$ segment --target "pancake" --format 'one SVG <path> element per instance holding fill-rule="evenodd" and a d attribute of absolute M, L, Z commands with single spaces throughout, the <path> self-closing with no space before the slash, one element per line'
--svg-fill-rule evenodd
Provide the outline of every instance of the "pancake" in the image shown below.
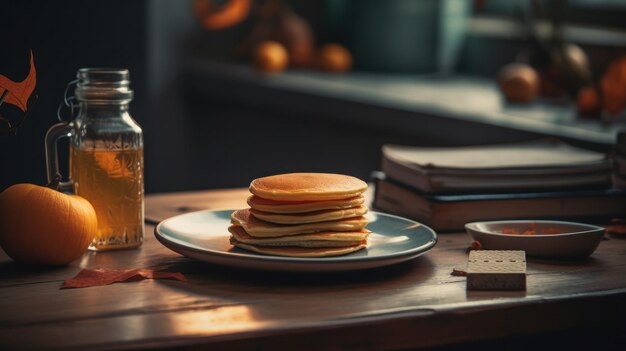
<path fill-rule="evenodd" d="M 353 246 L 365 243 L 370 233 L 367 229 L 355 232 L 325 232 L 294 235 L 270 238 L 255 238 L 246 233 L 242 227 L 237 225 L 232 225 L 227 229 L 238 242 L 260 246 L 287 246 L 310 247 L 330 247 Z"/>
<path fill-rule="evenodd" d="M 242 226 L 249 235 L 256 237 L 276 237 L 290 235 L 331 231 L 344 231 L 348 232 L 361 230 L 369 223 L 365 217 L 356 217 L 342 220 L 290 225 L 278 224 L 271 223 L 258 219 L 250 214 L 250 209 L 235 210 L 231 215 L 231 223 Z"/>
<path fill-rule="evenodd" d="M 345 175 L 324 173 L 291 173 L 271 176 L 256 179 L 251 182 L 249 190 L 253 194 L 265 199 L 284 201 L 319 201 L 328 200 L 345 199 L 357 196 L 363 193 L 368 187 L 366 183 L 357 178 Z"/>
<path fill-rule="evenodd" d="M 271 213 L 250 209 L 251 214 L 255 217 L 264 221 L 279 224 L 297 224 L 312 223 L 338 220 L 363 216 L 368 212 L 368 208 L 362 205 L 357 207 L 345 209 L 333 210 L 327 210 L 303 213 L 281 214 Z"/>
<path fill-rule="evenodd" d="M 275 247 L 259 246 L 250 244 L 242 243 L 231 237 L 231 244 L 238 247 L 246 250 L 268 255 L 276 256 L 299 257 L 327 257 L 345 255 L 365 248 L 367 244 L 360 244 L 352 246 L 340 247 L 309 248 L 299 247 Z"/>
<path fill-rule="evenodd" d="M 301 213 L 318 211 L 323 210 L 333 210 L 356 207 L 364 204 L 365 200 L 364 195 L 343 199 L 320 201 L 280 201 L 265 199 L 255 195 L 251 195 L 247 200 L 248 205 L 253 209 L 265 212 L 276 213 Z"/>

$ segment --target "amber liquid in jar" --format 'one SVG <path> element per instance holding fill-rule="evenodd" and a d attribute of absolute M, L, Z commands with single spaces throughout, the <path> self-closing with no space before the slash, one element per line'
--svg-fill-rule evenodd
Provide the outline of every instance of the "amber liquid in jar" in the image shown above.
<path fill-rule="evenodd" d="M 75 194 L 84 197 L 92 204 L 96 211 L 98 223 L 98 230 L 95 238 L 89 248 L 95 251 L 138 247 L 142 243 L 144 231 L 143 186 L 143 149 L 78 149 L 71 146 L 70 157 L 70 174 L 73 181 Z"/>

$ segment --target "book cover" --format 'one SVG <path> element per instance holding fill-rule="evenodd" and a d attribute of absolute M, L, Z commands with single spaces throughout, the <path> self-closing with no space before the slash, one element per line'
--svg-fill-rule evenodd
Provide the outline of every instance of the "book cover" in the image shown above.
<path fill-rule="evenodd" d="M 465 223 L 476 221 L 491 220 L 534 219 L 579 220 L 595 222 L 602 222 L 613 218 L 626 216 L 626 190 L 612 189 L 597 189 L 518 193 L 445 194 L 430 194 L 421 192 L 387 178 L 381 172 L 374 175 L 376 189 L 373 205 L 375 209 L 410 218 L 430 226 L 437 231 L 462 230 Z"/>
<path fill-rule="evenodd" d="M 382 170 L 388 177 L 424 192 L 456 193 L 461 192 L 494 192 L 498 190 L 522 192 L 533 190 L 568 189 L 585 187 L 590 188 L 607 188 L 611 181 L 610 162 L 605 154 L 577 148 L 555 140 L 541 140 L 529 142 L 483 146 L 435 148 L 388 145 L 383 146 Z"/>

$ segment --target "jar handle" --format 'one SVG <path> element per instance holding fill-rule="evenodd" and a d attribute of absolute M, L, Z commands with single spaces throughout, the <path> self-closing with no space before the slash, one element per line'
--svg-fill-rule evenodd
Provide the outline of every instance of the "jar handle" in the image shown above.
<path fill-rule="evenodd" d="M 63 122 L 53 125 L 47 132 L 45 138 L 45 148 L 47 171 L 47 178 L 49 183 L 55 180 L 55 178 L 62 176 L 59 169 L 58 152 L 57 143 L 60 138 L 67 137 L 71 137 L 73 134 L 73 129 L 68 122 Z M 67 182 L 60 182 L 58 190 L 73 192 L 73 182 L 70 178 Z"/>

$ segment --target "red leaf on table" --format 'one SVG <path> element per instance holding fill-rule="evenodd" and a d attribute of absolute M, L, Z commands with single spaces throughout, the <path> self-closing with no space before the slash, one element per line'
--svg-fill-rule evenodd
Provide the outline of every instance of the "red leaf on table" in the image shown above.
<path fill-rule="evenodd" d="M 4 103 L 8 103 L 16 106 L 26 113 L 28 101 L 36 85 L 36 72 L 33 55 L 31 50 L 30 57 L 30 69 L 26 78 L 20 82 L 15 82 L 3 75 L 0 75 L 0 96 L 2 96 L 6 90 L 8 92 L 3 101 Z"/>
<path fill-rule="evenodd" d="M 605 226 L 607 233 L 608 234 L 616 236 L 622 236 L 626 237 L 626 218 L 614 218 L 610 220 L 610 224 Z"/>
<path fill-rule="evenodd" d="M 151 269 L 82 269 L 75 277 L 65 280 L 60 289 L 71 288 L 80 288 L 96 286 L 108 285 L 119 282 L 128 282 L 146 279 L 170 279 L 182 281 L 186 281 L 185 277 L 182 273 L 162 272 L 157 272 Z"/>
<path fill-rule="evenodd" d="M 614 225 L 610 225 L 606 226 L 607 230 L 607 233 L 610 234 L 621 236 L 626 236 L 626 224 L 616 224 Z"/>

